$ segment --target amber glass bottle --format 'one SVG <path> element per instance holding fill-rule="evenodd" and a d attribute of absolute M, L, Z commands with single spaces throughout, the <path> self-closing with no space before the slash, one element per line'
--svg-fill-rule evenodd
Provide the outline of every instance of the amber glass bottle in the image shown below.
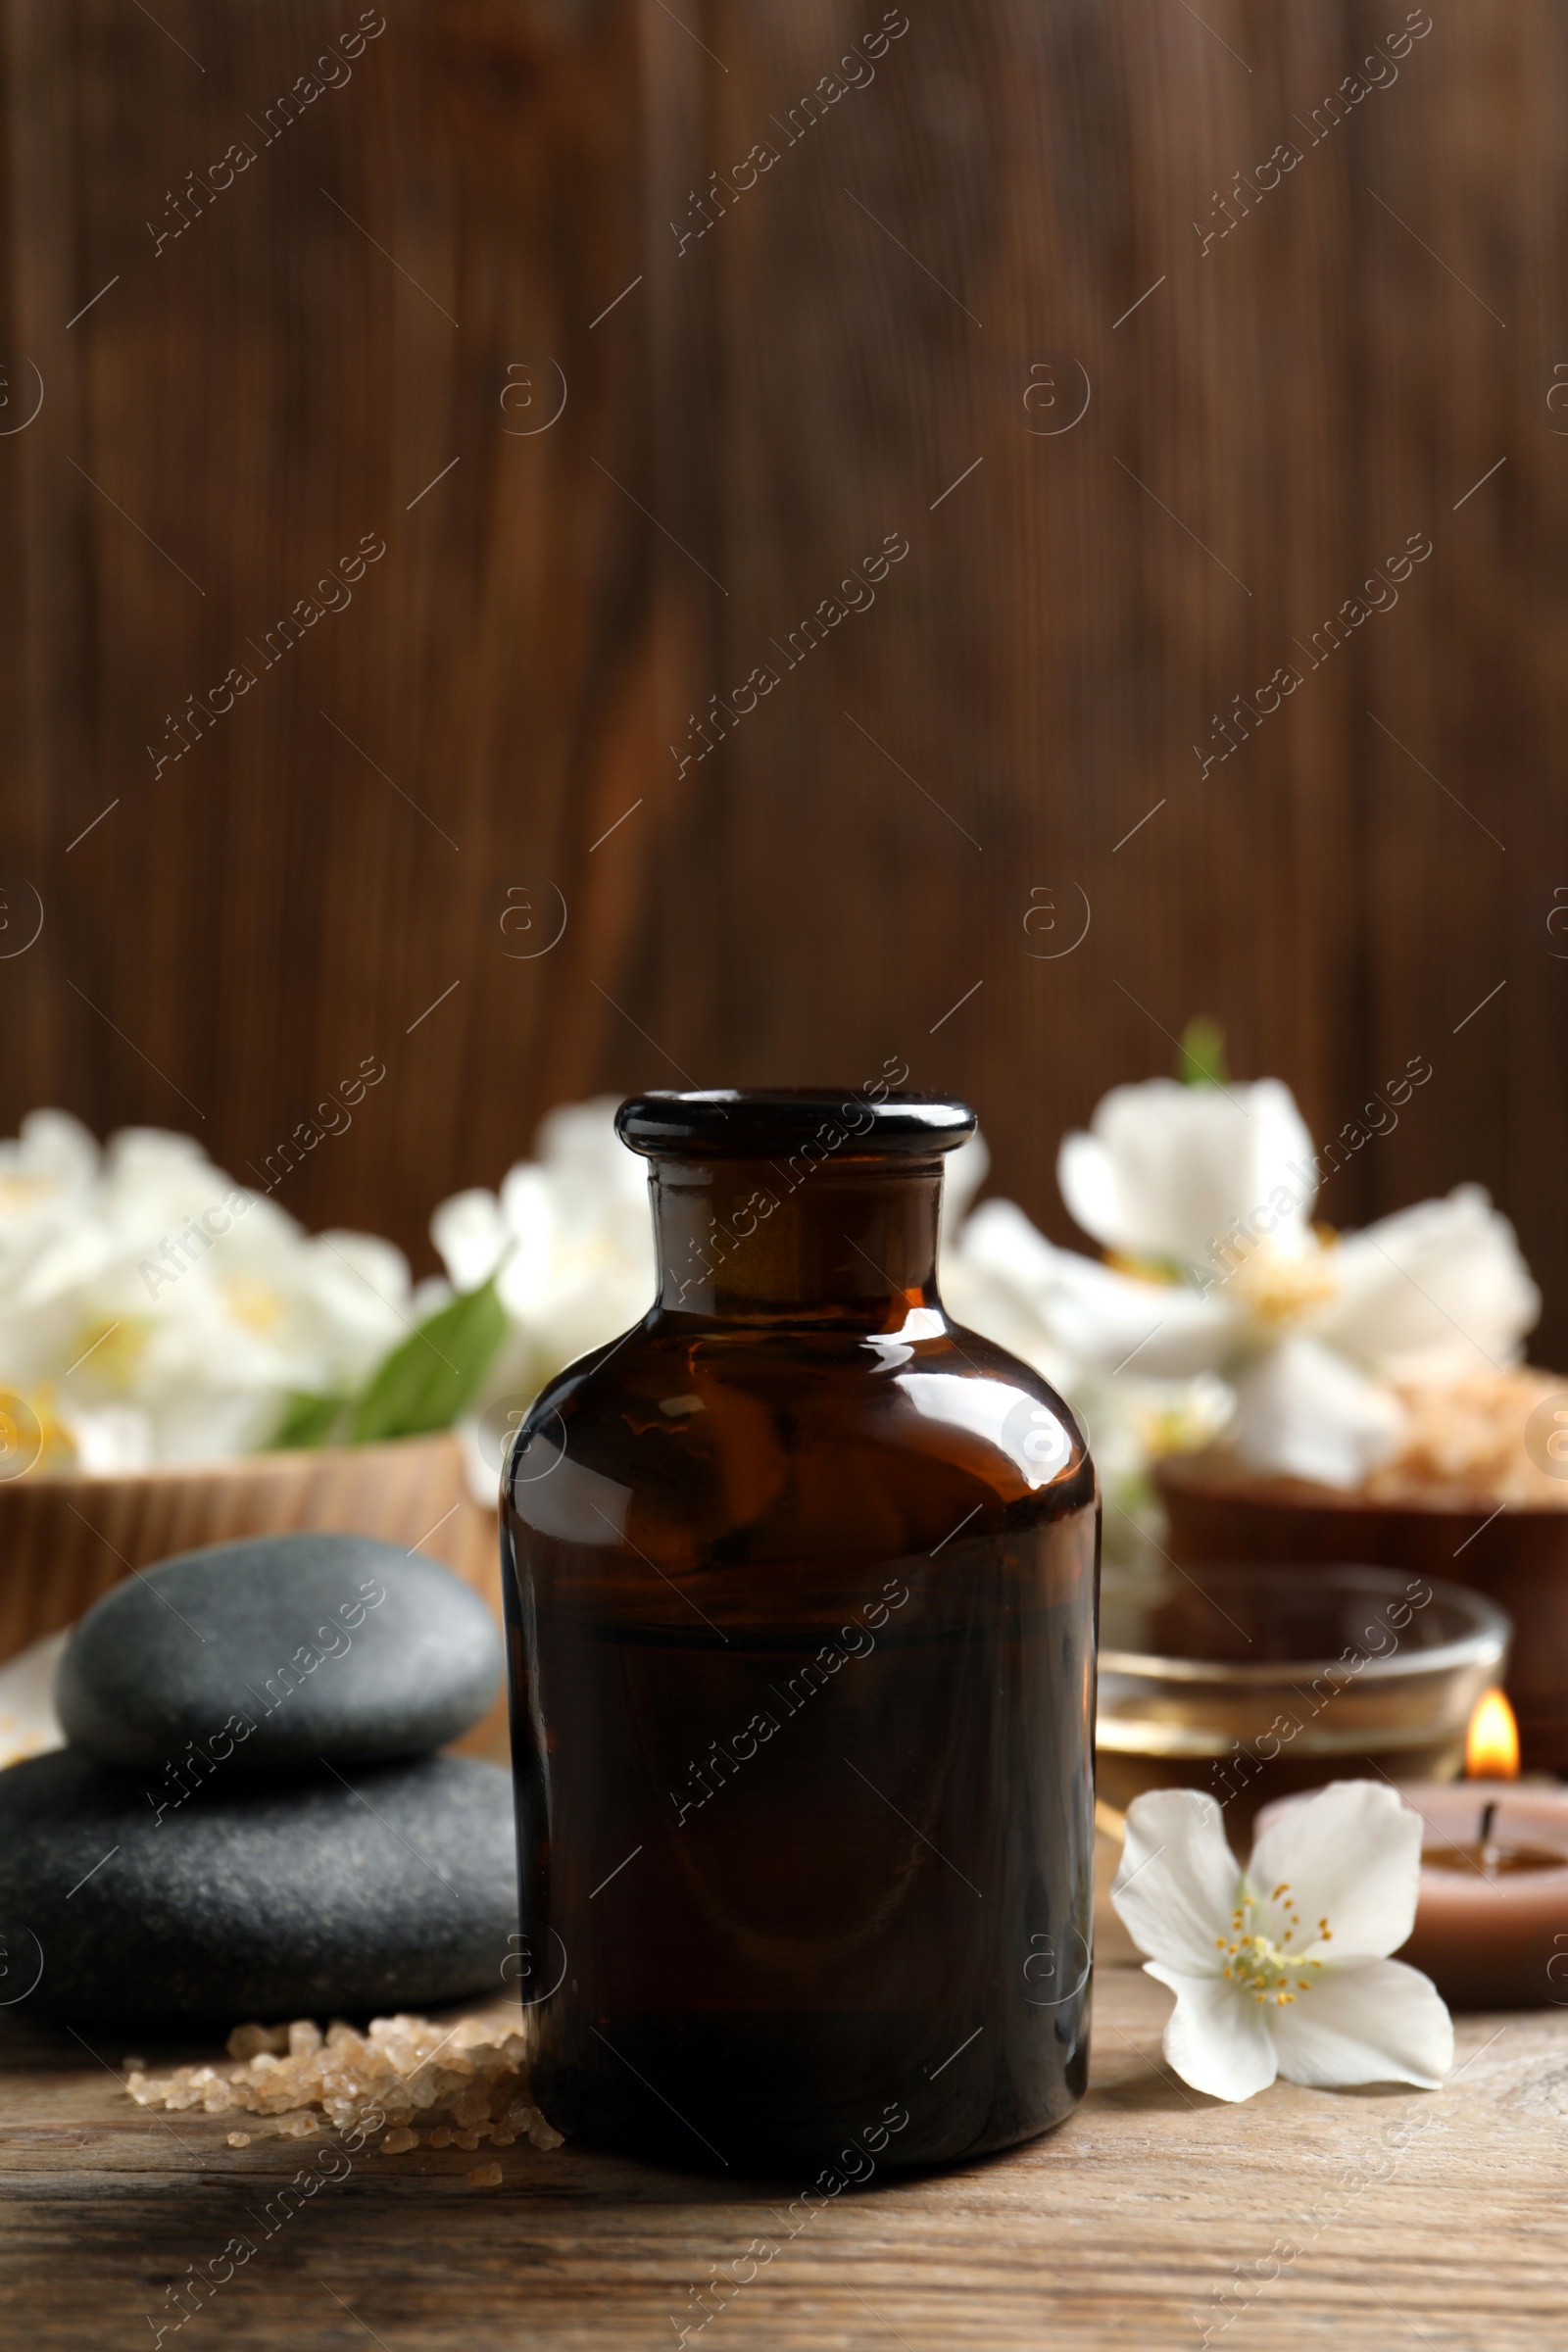
<path fill-rule="evenodd" d="M 945 1317 L 935 1281 L 942 1154 L 974 1131 L 965 1105 L 871 1088 L 857 1094 L 654 1094 L 621 1106 L 621 1138 L 649 1157 L 661 1288 L 644 1322 L 553 1381 L 528 1412 L 506 1467 L 503 1541 L 522 1892 L 519 1973 L 538 2024 L 537 2095 L 552 2121 L 584 2138 L 679 2164 L 753 2169 L 940 2163 L 1009 2145 L 1062 2121 L 1085 2088 L 1090 1960 L 1098 1507 L 1093 1467 L 1072 1414 L 1032 1370 Z"/>

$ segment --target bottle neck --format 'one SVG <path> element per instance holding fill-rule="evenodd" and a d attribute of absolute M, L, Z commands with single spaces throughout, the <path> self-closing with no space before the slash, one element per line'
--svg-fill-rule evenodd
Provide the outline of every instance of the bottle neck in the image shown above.
<path fill-rule="evenodd" d="M 662 1155 L 651 1161 L 650 1177 L 662 1311 L 721 1319 L 828 1321 L 875 1330 L 897 1329 L 913 1308 L 940 1308 L 935 1267 L 942 1172 L 940 1159 L 678 1159 Z"/>

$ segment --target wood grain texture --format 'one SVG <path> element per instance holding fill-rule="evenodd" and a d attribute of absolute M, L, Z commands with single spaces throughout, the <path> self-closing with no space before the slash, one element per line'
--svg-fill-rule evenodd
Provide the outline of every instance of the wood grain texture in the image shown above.
<path fill-rule="evenodd" d="M 101 1595 L 133 1572 L 202 1545 L 303 1529 L 358 1533 L 422 1552 L 456 1569 L 499 1610 L 498 1547 L 492 1516 L 471 1501 L 457 1438 L 446 1434 L 366 1446 L 270 1454 L 231 1463 L 172 1467 L 116 1476 L 36 1476 L 0 1485 L 0 1664 L 36 1639 L 71 1626 Z"/>
<path fill-rule="evenodd" d="M 494 1182 L 557 1101 L 656 1083 L 861 1078 L 892 1054 L 979 1102 L 1002 1188 L 1064 1240 L 1054 1144 L 1112 1081 L 1161 1071 L 1195 1009 L 1223 1019 L 1238 1071 L 1285 1074 L 1324 1143 L 1413 1054 L 1435 1070 L 1393 1133 L 1355 1152 L 1321 1202 L 1342 1226 L 1477 1175 L 1513 1213 L 1549 1301 L 1537 1358 L 1568 1362 L 1568 1243 L 1560 1216 L 1568 936 L 1546 929 L 1568 855 L 1557 784 L 1566 418 L 1545 406 L 1559 345 L 1567 36 L 1546 0 L 1482 0 L 1440 14 L 1381 86 L 1328 104 L 1403 8 L 1015 0 L 925 12 L 808 125 L 802 103 L 884 12 L 839 0 L 395 0 L 350 80 L 267 141 L 267 112 L 334 29 L 316 8 L 5 0 L 2 339 L 44 372 L 40 417 L 0 442 L 0 673 L 11 722 L 0 867 L 42 894 L 43 936 L 0 970 L 0 1124 L 52 1098 L 105 1131 L 129 1119 L 190 1126 L 237 1173 L 258 1166 L 365 1054 L 384 1056 L 389 1080 L 279 1188 L 301 1216 L 387 1230 L 428 1263 L 428 1208 L 461 1183 Z M 272 667 L 248 651 L 367 532 L 388 553 Z M 791 633 L 891 531 L 910 555 L 791 666 Z M 1413 532 L 1433 556 L 1313 667 L 1314 633 Z M 258 683 L 155 779 L 166 717 L 242 660 Z M 168 193 L 244 135 L 257 161 L 154 255 Z M 767 663 L 780 682 L 682 772 L 690 720 Z M 1220 760 L 1215 720 L 1292 662 L 1302 684 Z M 1052 434 L 1024 397 L 1049 354 L 1060 386 L 1091 385 L 1082 421 Z M 532 362 L 533 410 L 502 407 L 510 368 Z M 733 168 L 762 141 L 778 159 L 745 191 Z M 554 374 L 569 392 L 558 423 L 530 434 Z M 1257 169 L 1286 142 L 1298 160 L 1261 195 Z"/>
<path fill-rule="evenodd" d="M 331 91 L 266 142 L 267 106 L 308 70 L 335 26 L 315 8 L 178 10 L 168 23 L 199 67 L 145 18 L 87 0 L 53 14 L 20 1 L 6 13 L 17 201 L 8 224 L 16 344 L 41 366 L 50 394 L 38 422 L 0 448 L 23 515 L 9 645 L 30 720 L 13 858 L 38 884 L 49 917 L 38 945 L 4 972 L 7 1025 L 36 1041 L 7 1116 L 40 1094 L 78 1108 L 101 1130 L 130 1119 L 188 1127 L 240 1175 L 257 1168 L 368 1054 L 387 1060 L 389 1081 L 276 1195 L 313 1224 L 342 1216 L 416 1239 L 451 1175 L 493 1178 L 526 1146 L 545 1103 L 583 1092 L 602 1004 L 582 979 L 582 958 L 614 962 L 615 876 L 581 862 L 648 767 L 636 747 L 657 649 L 641 514 L 610 478 L 638 470 L 637 331 L 588 336 L 593 315 L 637 273 L 635 31 L 627 9 L 405 7 Z M 508 956 L 507 889 L 546 877 L 567 892 L 572 923 L 554 963 L 579 1012 L 562 1028 L 537 964 Z M 555 359 L 570 389 L 562 428 L 527 436 L 501 403 L 510 366 Z M 367 534 L 387 548 L 327 613 L 283 652 L 269 634 Z M 256 160 L 156 254 L 150 228 L 178 219 L 165 198 L 240 137 Z M 183 752 L 165 721 L 241 662 L 256 681 Z M 69 334 L 65 321 L 119 275 Z"/>
<path fill-rule="evenodd" d="M 1366 9 L 1229 11 L 1223 40 L 1189 12 L 1017 8 L 913 20 L 873 88 L 844 101 L 669 273 L 706 269 L 728 419 L 718 676 L 730 681 L 888 520 L 907 525 L 914 553 L 874 612 L 844 624 L 718 754 L 710 793 L 754 847 L 712 962 L 766 973 L 765 994 L 731 1001 L 732 1049 L 753 1070 L 835 1031 L 865 1063 L 890 1045 L 981 1102 L 1001 1181 L 1065 1238 L 1051 1177 L 1056 1138 L 1113 1078 L 1169 1068 L 1176 1033 L 1199 1004 L 1223 1017 L 1239 1069 L 1287 1073 L 1323 1143 L 1412 1054 L 1430 1054 L 1439 1076 L 1395 1140 L 1365 1146 L 1325 1191 L 1323 1212 L 1346 1224 L 1474 1172 L 1511 1203 L 1537 1115 L 1523 1076 L 1509 1077 L 1513 1153 L 1498 1119 L 1503 1057 L 1451 1029 L 1502 969 L 1454 1004 L 1499 927 L 1492 840 L 1368 719 L 1389 662 L 1402 663 L 1407 706 L 1494 697 L 1465 627 L 1499 585 L 1507 524 L 1448 508 L 1503 448 L 1493 414 L 1520 365 L 1489 316 L 1367 192 L 1390 146 L 1405 155 L 1404 208 L 1441 175 L 1450 218 L 1472 203 L 1474 181 L 1436 167 L 1454 130 L 1541 298 L 1551 282 L 1551 230 L 1491 152 L 1476 90 L 1495 72 L 1495 122 L 1523 56 L 1551 76 L 1545 22 L 1481 9 L 1412 47 L 1394 84 L 1312 120 L 1383 22 Z M 740 154 L 767 90 L 798 90 L 834 58 L 849 17 L 827 7 L 722 15 L 719 157 Z M 1439 544 L 1403 597 L 1317 663 L 1301 643 L 1423 525 Z M 1023 403 L 1032 354 L 1055 349 L 1081 361 L 1094 401 L 1070 432 L 1035 434 Z M 1079 885 L 1094 922 L 1070 957 L 1037 958 L 1025 919 L 1039 884 Z M 1502 1023 L 1553 1016 L 1544 895 L 1511 967 L 1533 1009 L 1494 1008 Z M 1548 686 L 1549 608 L 1515 571 L 1509 655 Z M 1519 1194 L 1527 1243 L 1553 1287 L 1549 1153 Z M 1285 664 L 1302 674 L 1276 715 L 1212 724 Z M 1298 157 L 1274 193 L 1219 199 L 1286 139 Z M 1542 397 L 1532 482 L 1546 513 L 1557 496 Z M 757 288 L 784 287 L 780 331 L 757 333 Z"/>
<path fill-rule="evenodd" d="M 1158 2052 L 1168 1995 L 1102 1940 L 1089 2097 L 1059 2132 L 1000 2158 L 935 2178 L 895 2179 L 842 2199 L 787 2240 L 795 2180 L 750 2183 L 662 2173 L 576 2148 L 503 2150 L 500 2187 L 471 2190 L 460 2151 L 365 2156 L 267 2237 L 258 2219 L 312 2147 L 272 2136 L 230 2151 L 227 2119 L 136 2110 L 115 2083 L 120 2046 L 0 2021 L 0 2267 L 9 2310 L 36 2352 L 74 2352 L 86 2339 L 131 2343 L 170 2309 L 165 2290 L 243 2233 L 258 2251 L 191 2321 L 188 2341 L 318 2352 L 372 2337 L 398 2352 L 529 2345 L 543 2352 L 653 2352 L 694 2318 L 691 2294 L 760 2240 L 778 2247 L 693 2343 L 783 2352 L 970 2346 L 1023 2352 L 1059 2340 L 1087 2352 L 1195 2352 L 1207 2343 L 1333 2342 L 1345 2352 L 1382 2352 L 1408 2339 L 1450 2352 L 1534 2352 L 1568 2326 L 1562 2117 L 1568 2101 L 1568 2024 L 1558 2012 L 1459 2020 L 1457 2073 L 1443 2092 L 1313 2093 L 1284 2083 L 1238 2109 L 1200 2098 L 1168 2074 Z"/>

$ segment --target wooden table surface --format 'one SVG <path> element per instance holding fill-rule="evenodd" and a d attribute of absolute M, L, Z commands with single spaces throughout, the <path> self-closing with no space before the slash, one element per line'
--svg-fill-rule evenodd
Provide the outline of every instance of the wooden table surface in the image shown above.
<path fill-rule="evenodd" d="M 118 2088 L 119 2045 L 0 2017 L 0 2300 L 6 2343 L 50 2352 L 178 2341 L 313 2352 L 376 2343 L 389 2352 L 668 2348 L 684 2324 L 703 2352 L 879 2351 L 1070 2346 L 1081 2352 L 1164 2352 L 1165 2347 L 1330 2344 L 1339 2352 L 1429 2347 L 1540 2352 L 1568 2340 L 1568 2009 L 1460 2019 L 1455 2080 L 1442 2091 L 1317 2092 L 1281 2083 L 1249 2104 L 1228 2108 L 1186 2089 L 1162 2066 L 1159 2037 L 1170 1995 L 1136 1969 L 1112 1921 L 1097 1968 L 1092 2086 L 1079 2114 L 1053 2136 L 967 2169 L 846 2193 L 786 2245 L 780 2216 L 801 2182 L 734 2183 L 661 2172 L 575 2148 L 501 2150 L 502 2184 L 471 2189 L 466 2174 L 491 2151 L 366 2155 L 265 2238 L 256 2218 L 314 2144 L 270 2136 L 231 2151 L 225 2132 L 250 2119 L 144 2112 Z M 176 2334 L 165 2289 L 239 2232 L 258 2250 Z M 781 2247 L 699 2334 L 690 2291 L 765 2237 Z"/>

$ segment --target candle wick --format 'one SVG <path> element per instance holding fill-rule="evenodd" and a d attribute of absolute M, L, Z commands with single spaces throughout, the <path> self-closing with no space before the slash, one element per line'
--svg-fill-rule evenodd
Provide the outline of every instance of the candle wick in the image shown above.
<path fill-rule="evenodd" d="M 1494 1817 L 1497 1809 L 1496 1800 L 1487 1802 L 1482 1813 L 1479 1838 L 1480 1844 L 1484 1847 L 1490 1843 Z"/>

